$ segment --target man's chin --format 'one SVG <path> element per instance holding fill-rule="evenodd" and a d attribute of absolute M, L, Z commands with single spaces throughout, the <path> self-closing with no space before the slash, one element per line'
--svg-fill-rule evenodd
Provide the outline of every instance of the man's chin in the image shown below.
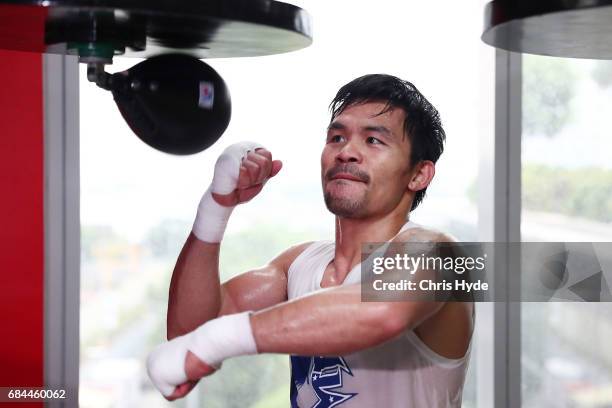
<path fill-rule="evenodd" d="M 363 207 L 362 202 L 345 198 L 340 198 L 336 197 L 332 198 L 329 195 L 325 197 L 325 203 L 329 211 L 333 214 L 340 217 L 349 218 L 360 218 L 363 214 Z"/>
<path fill-rule="evenodd" d="M 341 218 L 350 219 L 358 219 L 363 217 L 362 215 L 357 212 L 353 210 L 347 209 L 330 209 L 330 212 L 336 216 Z"/>

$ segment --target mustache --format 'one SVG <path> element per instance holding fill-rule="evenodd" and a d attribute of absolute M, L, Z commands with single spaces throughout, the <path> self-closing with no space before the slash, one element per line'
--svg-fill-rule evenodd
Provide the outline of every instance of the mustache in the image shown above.
<path fill-rule="evenodd" d="M 326 180 L 330 180 L 338 174 L 342 173 L 346 173 L 351 175 L 366 183 L 370 182 L 370 178 L 368 174 L 360 169 L 356 165 L 348 164 L 338 166 L 334 167 L 327 171 L 325 176 Z"/>

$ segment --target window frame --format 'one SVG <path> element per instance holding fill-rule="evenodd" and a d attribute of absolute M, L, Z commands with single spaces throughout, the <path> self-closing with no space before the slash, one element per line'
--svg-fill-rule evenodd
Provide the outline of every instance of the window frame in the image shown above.
<path fill-rule="evenodd" d="M 79 70 L 77 57 L 48 54 L 43 54 L 44 136 L 44 279 L 44 385 L 49 389 L 66 389 L 66 399 L 54 399 L 46 402 L 46 406 L 52 408 L 78 405 L 79 363 L 80 339 L 79 329 L 80 311 L 80 182 L 79 155 Z"/>
<path fill-rule="evenodd" d="M 508 243 L 521 241 L 520 225 L 521 213 L 521 147 L 522 125 L 522 55 L 517 53 L 496 49 L 494 65 L 495 75 L 495 107 L 493 133 L 481 135 L 480 143 L 479 190 L 478 206 L 479 222 L 479 239 L 483 242 Z M 477 303 L 477 327 L 476 331 L 477 351 L 476 383 L 477 384 L 477 407 L 520 408 L 521 401 L 521 302 L 509 302 L 508 299 L 520 299 L 520 274 L 510 273 L 519 269 L 513 263 L 521 260 L 512 258 L 497 243 L 496 251 L 490 259 L 489 267 L 492 272 L 492 298 L 501 301 Z"/>

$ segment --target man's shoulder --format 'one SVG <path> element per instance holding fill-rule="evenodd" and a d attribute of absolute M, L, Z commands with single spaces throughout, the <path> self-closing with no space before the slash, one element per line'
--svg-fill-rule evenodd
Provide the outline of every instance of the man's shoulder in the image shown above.
<path fill-rule="evenodd" d="M 407 229 L 398 234 L 393 240 L 393 242 L 459 242 L 456 238 L 450 234 L 437 229 L 421 225 L 419 225 Z"/>
<path fill-rule="evenodd" d="M 446 358 L 456 359 L 465 356 L 472 338 L 474 323 L 473 318 L 474 302 L 456 302 L 443 302 L 442 308 L 414 328 L 415 332 L 430 349 Z M 419 225 L 407 229 L 396 236 L 395 242 L 451 243 L 460 241 L 450 234 L 437 229 Z"/>
<path fill-rule="evenodd" d="M 276 257 L 271 263 L 282 270 L 287 275 L 289 268 L 298 256 L 303 252 L 312 244 L 317 241 L 309 241 L 298 244 L 292 246 L 285 250 Z"/>

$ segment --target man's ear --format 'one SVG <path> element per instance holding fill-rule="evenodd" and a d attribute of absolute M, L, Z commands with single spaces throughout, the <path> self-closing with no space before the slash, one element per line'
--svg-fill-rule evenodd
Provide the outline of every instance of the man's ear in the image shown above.
<path fill-rule="evenodd" d="M 412 172 L 412 176 L 408 185 L 408 189 L 412 191 L 418 191 L 422 190 L 428 186 L 433 178 L 435 174 L 435 164 L 431 161 L 427 160 L 423 160 L 415 165 L 415 167 Z"/>

